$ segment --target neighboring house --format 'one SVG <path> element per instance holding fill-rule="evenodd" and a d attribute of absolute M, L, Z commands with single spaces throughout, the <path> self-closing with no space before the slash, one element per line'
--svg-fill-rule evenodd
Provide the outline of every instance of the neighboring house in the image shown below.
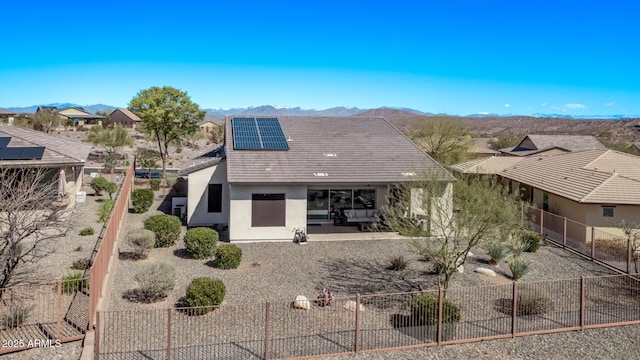
<path fill-rule="evenodd" d="M 141 123 L 141 119 L 135 114 L 126 108 L 118 108 L 113 111 L 110 115 L 110 119 L 113 124 L 118 124 L 126 128 L 136 128 Z"/>
<path fill-rule="evenodd" d="M 53 135 L 13 125 L 9 125 L 0 123 L 0 168 L 41 167 L 51 169 L 49 180 L 57 182 L 60 170 L 64 170 L 65 177 L 67 185 L 65 189 L 71 203 L 75 202 L 75 194 L 81 187 L 85 163 L 91 150 L 91 146 L 87 144 L 70 140 Z"/>
<path fill-rule="evenodd" d="M 517 156 L 542 155 L 556 155 L 565 153 L 595 149 L 605 149 L 607 148 L 593 136 L 569 135 L 527 135 L 519 144 L 512 148 L 500 149 L 500 152 L 506 155 Z"/>
<path fill-rule="evenodd" d="M 42 106 L 37 109 L 36 113 L 43 111 L 50 111 L 56 113 L 61 119 L 60 129 L 68 125 L 75 127 L 85 127 L 89 128 L 96 125 L 101 126 L 104 116 L 92 114 L 79 107 L 72 107 L 61 109 L 56 108 L 58 107 L 46 106 Z"/>
<path fill-rule="evenodd" d="M 470 160 L 448 166 L 448 168 L 455 172 L 470 174 L 496 174 L 508 168 L 525 159 L 527 157 L 504 156 L 490 156 Z"/>
<path fill-rule="evenodd" d="M 197 124 L 201 129 L 204 133 L 210 133 L 216 128 L 220 126 L 221 124 L 214 121 L 205 119 L 197 123 Z"/>
<path fill-rule="evenodd" d="M 228 225 L 230 241 L 291 240 L 295 228 L 306 228 L 307 223 L 331 222 L 336 212 L 352 209 L 377 209 L 386 204 L 388 190 L 394 183 L 410 181 L 424 172 L 434 173 L 438 179 L 447 183 L 444 193 L 450 197 L 453 177 L 383 117 L 283 117 L 271 118 L 236 116 L 227 116 L 225 120 L 225 144 L 222 148 L 194 159 L 188 167 L 181 169 L 179 175 L 188 175 L 188 191 L 186 219 L 189 226 L 210 226 L 220 224 Z"/>
<path fill-rule="evenodd" d="M 614 228 L 616 223 L 624 220 L 640 224 L 640 157 L 612 150 L 599 149 L 574 152 L 550 157 L 538 156 L 529 157 L 498 173 L 503 184 L 513 190 L 519 189 L 523 198 L 542 209 L 578 222 L 596 227 Z"/>
<path fill-rule="evenodd" d="M 492 138 L 474 138 L 475 142 L 470 148 L 469 152 L 478 156 L 482 156 L 484 157 L 488 156 L 499 155 L 501 152 L 491 149 L 489 142 Z"/>
<path fill-rule="evenodd" d="M 8 110 L 2 109 L 0 109 L 0 122 L 3 122 L 11 124 L 13 123 L 15 116 L 17 116 L 17 114 Z"/>

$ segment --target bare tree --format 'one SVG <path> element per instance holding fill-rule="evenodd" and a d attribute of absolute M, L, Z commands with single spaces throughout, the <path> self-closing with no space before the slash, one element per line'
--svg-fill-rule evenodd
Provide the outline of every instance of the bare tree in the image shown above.
<path fill-rule="evenodd" d="M 464 264 L 471 249 L 493 240 L 504 240 L 506 234 L 515 229 L 519 214 L 515 194 L 508 194 L 508 190 L 489 178 L 477 177 L 461 178 L 453 184 L 439 181 L 433 176 L 427 174 L 413 182 L 398 184 L 390 194 L 388 206 L 384 207 L 384 222 L 389 229 L 411 238 L 410 246 L 411 250 L 433 265 L 438 277 L 438 286 L 446 291 L 452 276 L 460 266 Z"/>
<path fill-rule="evenodd" d="M 209 141 L 214 144 L 222 144 L 224 140 L 224 134 L 225 128 L 224 124 L 214 124 L 214 126 L 212 127 L 210 132 L 208 133 Z"/>
<path fill-rule="evenodd" d="M 40 168 L 0 168 L 0 200 L 0 264 L 1 268 L 0 279 L 0 289 L 18 283 L 24 273 L 21 268 L 35 264 L 53 250 L 56 240 L 63 238 L 70 227 L 69 214 L 65 207 L 58 203 L 57 196 L 57 181 L 51 181 L 50 172 L 55 170 Z"/>
<path fill-rule="evenodd" d="M 625 238 L 629 243 L 631 253 L 629 254 L 625 254 L 625 257 L 630 256 L 633 264 L 635 273 L 640 273 L 640 224 L 636 223 L 633 223 L 623 219 L 622 221 L 615 223 L 616 227 L 623 233 Z M 624 248 L 624 252 L 626 253 L 627 245 L 625 244 Z"/>

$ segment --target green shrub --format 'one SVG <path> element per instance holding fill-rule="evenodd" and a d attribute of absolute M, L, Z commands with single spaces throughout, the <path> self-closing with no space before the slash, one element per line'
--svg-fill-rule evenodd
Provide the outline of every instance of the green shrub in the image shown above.
<path fill-rule="evenodd" d="M 546 290 L 538 286 L 530 284 L 523 284 L 518 287 L 517 308 L 517 316 L 545 314 L 554 310 L 554 304 Z"/>
<path fill-rule="evenodd" d="M 182 224 L 179 218 L 172 215 L 160 214 L 158 215 L 152 216 L 146 219 L 144 223 L 144 228 L 155 233 L 156 237 L 155 248 L 173 246 L 178 239 L 179 238 Z"/>
<path fill-rule="evenodd" d="M 63 277 L 62 282 L 62 293 L 68 295 L 72 294 L 83 289 L 88 289 L 88 284 L 87 279 L 83 278 L 83 274 L 79 272 Z"/>
<path fill-rule="evenodd" d="M 161 179 L 157 179 L 153 178 L 155 179 L 150 179 L 149 182 L 151 190 L 152 190 L 156 191 L 160 189 L 160 187 Z"/>
<path fill-rule="evenodd" d="M 186 290 L 185 300 L 190 307 L 209 307 L 207 308 L 195 309 L 194 314 L 199 315 L 204 314 L 213 310 L 212 306 L 216 306 L 222 303 L 223 300 L 226 293 L 226 288 L 221 279 L 202 277 L 193 280 Z"/>
<path fill-rule="evenodd" d="M 105 185 L 104 190 L 109 196 L 110 199 L 112 199 L 112 195 L 118 191 L 118 185 L 114 182 L 107 182 Z"/>
<path fill-rule="evenodd" d="M 90 268 L 92 264 L 92 262 L 90 258 L 82 258 L 73 262 L 71 269 L 80 270 L 85 270 Z"/>
<path fill-rule="evenodd" d="M 93 178 L 90 184 L 90 186 L 94 191 L 96 196 L 102 195 L 101 194 L 101 192 L 106 189 L 109 185 L 108 186 L 109 181 L 105 178 L 101 176 L 98 177 L 94 178 Z"/>
<path fill-rule="evenodd" d="M 408 264 L 408 261 L 406 260 L 404 256 L 400 255 L 398 256 L 392 257 L 389 261 L 389 265 L 387 269 L 395 271 L 398 271 L 405 270 Z"/>
<path fill-rule="evenodd" d="M 93 227 L 85 227 L 87 228 L 83 228 L 80 232 L 79 235 L 84 236 L 92 235 L 94 234 L 94 230 Z"/>
<path fill-rule="evenodd" d="M 490 263 L 493 265 L 497 265 L 511 253 L 509 249 L 503 242 L 495 241 L 488 244 L 486 249 L 490 258 Z"/>
<path fill-rule="evenodd" d="M 434 325 L 438 324 L 438 314 L 439 304 L 438 295 L 434 294 L 421 294 L 413 297 L 411 304 L 411 310 L 414 321 L 419 325 Z M 456 323 L 460 321 L 460 309 L 453 303 L 446 298 L 443 299 L 442 310 L 443 308 L 442 319 L 443 323 Z"/>
<path fill-rule="evenodd" d="M 235 269 L 240 265 L 242 256 L 242 250 L 237 245 L 231 244 L 226 244 L 218 247 L 215 252 L 215 263 L 217 268 L 224 269 Z"/>
<path fill-rule="evenodd" d="M 150 208 L 153 203 L 154 195 L 153 191 L 146 189 L 137 189 L 133 191 L 132 195 L 133 213 L 142 213 L 146 212 Z"/>
<path fill-rule="evenodd" d="M 136 274 L 134 278 L 139 284 L 138 296 L 138 300 L 147 303 L 155 302 L 166 297 L 169 291 L 175 287 L 176 275 L 174 267 L 165 263 L 154 263 L 146 265 Z"/>
<path fill-rule="evenodd" d="M 5 327 L 10 328 L 14 328 L 20 326 L 30 317 L 33 306 L 27 306 L 23 304 L 16 304 L 9 309 L 7 313 L 3 315 L 3 319 L 2 323 Z"/>
<path fill-rule="evenodd" d="M 514 237 L 509 245 L 509 249 L 511 253 L 514 257 L 518 257 L 530 247 L 530 244 L 529 244 L 527 239 L 522 237 L 521 235 L 517 234 L 518 235 L 514 235 Z"/>
<path fill-rule="evenodd" d="M 512 278 L 515 282 L 519 280 L 531 270 L 529 262 L 519 257 L 515 257 L 510 259 L 507 263 L 512 274 Z"/>
<path fill-rule="evenodd" d="M 542 240 L 542 236 L 541 235 L 534 232 L 529 231 L 522 233 L 521 237 L 526 244 L 528 244 L 528 246 L 523 250 L 526 252 L 534 253 L 540 248 Z"/>
<path fill-rule="evenodd" d="M 128 232 L 126 236 L 126 241 L 131 247 L 133 249 L 137 259 L 142 259 L 146 258 L 148 250 L 155 247 L 156 240 L 156 236 L 154 232 L 150 230 L 144 229 L 135 229 Z"/>
<path fill-rule="evenodd" d="M 98 221 L 104 223 L 108 220 L 110 216 L 113 209 L 114 204 L 114 200 L 108 199 L 101 203 L 99 208 L 98 211 Z"/>
<path fill-rule="evenodd" d="M 196 259 L 201 259 L 210 257 L 214 254 L 219 237 L 218 233 L 214 230 L 204 227 L 196 227 L 188 230 L 185 235 L 184 238 L 185 247 L 192 257 Z"/>

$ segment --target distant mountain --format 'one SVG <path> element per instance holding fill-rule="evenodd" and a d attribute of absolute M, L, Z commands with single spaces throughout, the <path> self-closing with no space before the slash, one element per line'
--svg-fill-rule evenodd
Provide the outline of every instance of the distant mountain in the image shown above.
<path fill-rule="evenodd" d="M 269 105 L 265 105 L 257 107 L 222 109 L 204 109 L 209 114 L 219 118 L 223 118 L 227 115 L 249 115 L 272 116 L 349 116 L 361 113 L 366 110 L 353 107 L 352 108 L 338 107 L 323 110 L 307 109 L 301 109 L 300 107 L 288 108 L 279 108 Z"/>
<path fill-rule="evenodd" d="M 102 104 L 86 105 L 81 105 L 70 103 L 52 103 L 50 104 L 45 104 L 35 105 L 27 107 L 17 107 L 7 108 L 7 110 L 12 111 L 16 113 L 35 113 L 38 107 L 43 106 L 52 106 L 56 107 L 60 109 L 71 107 L 81 107 L 86 111 L 93 114 L 97 112 L 103 112 L 105 111 L 110 112 L 116 109 L 117 107 Z"/>

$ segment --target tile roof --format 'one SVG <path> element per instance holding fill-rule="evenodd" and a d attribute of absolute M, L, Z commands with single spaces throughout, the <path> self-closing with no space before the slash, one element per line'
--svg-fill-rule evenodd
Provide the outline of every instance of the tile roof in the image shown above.
<path fill-rule="evenodd" d="M 492 174 L 498 173 L 508 168 L 525 159 L 524 157 L 502 156 L 490 156 L 471 160 L 455 164 L 448 166 L 451 170 L 462 173 Z"/>
<path fill-rule="evenodd" d="M 570 153 L 549 157 L 529 157 L 499 173 L 499 175 L 581 203 L 626 204 L 640 205 L 640 157 L 611 150 L 604 150 L 598 149 Z"/>
<path fill-rule="evenodd" d="M 46 147 L 42 159 L 38 160 L 6 160 L 0 161 L 0 166 L 18 166 L 23 165 L 38 166 L 82 164 L 86 161 L 91 150 L 91 146 L 87 144 L 59 137 L 54 135 L 17 126 L 0 123 L 0 137 L 11 137 L 8 147 Z"/>
<path fill-rule="evenodd" d="M 137 115 L 132 112 L 127 108 L 119 108 L 115 110 L 111 113 L 118 111 L 130 118 L 133 121 L 141 121 L 141 119 Z"/>
<path fill-rule="evenodd" d="M 178 176 L 183 176 L 206 168 L 218 164 L 226 158 L 224 146 L 221 146 L 214 149 L 210 149 L 190 159 L 188 163 L 178 171 Z"/>
<path fill-rule="evenodd" d="M 350 183 L 376 183 L 383 184 L 405 181 L 421 173 L 435 171 L 442 180 L 453 181 L 454 177 L 424 152 L 389 122 L 381 117 L 361 117 L 357 116 L 341 117 L 278 117 L 281 126 L 290 149 L 277 151 L 257 150 L 233 150 L 233 144 L 231 120 L 234 116 L 227 116 L 225 136 L 228 178 L 229 183 L 299 183 L 303 184 Z"/>
<path fill-rule="evenodd" d="M 607 148 L 593 136 L 573 135 L 527 135 L 518 145 L 512 148 L 500 149 L 501 152 L 513 155 L 526 156 L 556 148 L 562 149 L 571 152 L 595 149 L 605 149 Z"/>
<path fill-rule="evenodd" d="M 5 109 L 1 109 L 0 107 L 0 115 L 17 115 L 16 113 Z"/>

